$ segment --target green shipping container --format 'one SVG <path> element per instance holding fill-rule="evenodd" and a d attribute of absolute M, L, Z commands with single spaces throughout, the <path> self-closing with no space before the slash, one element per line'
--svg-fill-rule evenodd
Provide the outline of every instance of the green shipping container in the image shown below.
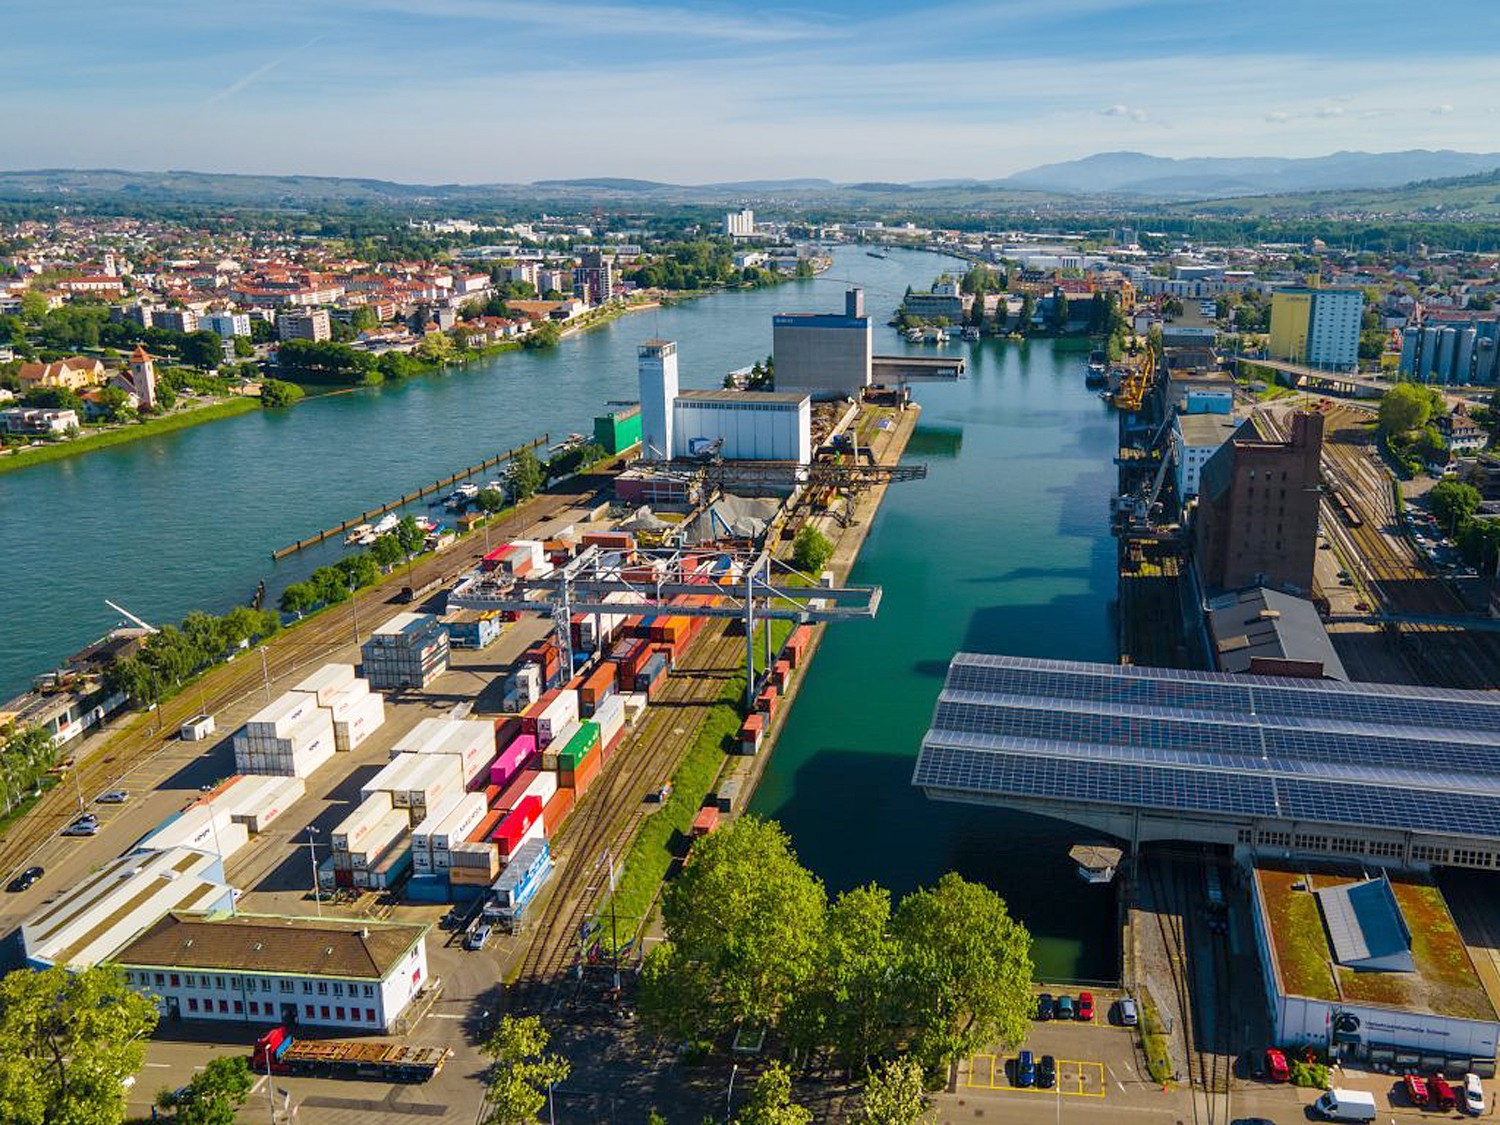
<path fill-rule="evenodd" d="M 559 771 L 573 771 L 600 742 L 600 730 L 598 724 L 591 722 L 584 722 L 562 750 L 558 752 L 557 761 Z"/>
<path fill-rule="evenodd" d="M 609 454 L 613 455 L 641 442 L 641 420 L 639 407 L 630 407 L 596 417 L 594 421 L 594 441 Z"/>

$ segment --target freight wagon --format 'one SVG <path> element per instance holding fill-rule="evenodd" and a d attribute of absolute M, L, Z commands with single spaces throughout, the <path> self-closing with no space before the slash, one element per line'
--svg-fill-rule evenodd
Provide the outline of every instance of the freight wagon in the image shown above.
<path fill-rule="evenodd" d="M 423 1082 L 437 1075 L 452 1051 L 437 1047 L 409 1047 L 387 1042 L 296 1039 L 287 1028 L 277 1026 L 255 1041 L 251 1067 L 255 1072 L 351 1078 L 368 1078 L 400 1082 Z"/>
<path fill-rule="evenodd" d="M 552 864 L 549 845 L 545 839 L 533 839 L 520 846 L 486 895 L 483 916 L 486 921 L 513 931 L 520 923 L 526 910 L 550 875 Z"/>

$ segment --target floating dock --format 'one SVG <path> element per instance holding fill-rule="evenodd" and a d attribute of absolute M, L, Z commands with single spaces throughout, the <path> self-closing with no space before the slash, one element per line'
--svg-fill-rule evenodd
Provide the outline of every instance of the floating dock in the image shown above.
<path fill-rule="evenodd" d="M 550 442 L 550 435 L 545 433 L 529 442 L 436 481 L 432 484 L 344 521 L 340 524 L 303 539 L 291 545 L 271 552 L 273 561 L 279 561 L 302 550 L 316 545 L 359 525 L 451 486 L 468 477 L 484 471 L 509 460 L 523 451 L 545 446 Z"/>

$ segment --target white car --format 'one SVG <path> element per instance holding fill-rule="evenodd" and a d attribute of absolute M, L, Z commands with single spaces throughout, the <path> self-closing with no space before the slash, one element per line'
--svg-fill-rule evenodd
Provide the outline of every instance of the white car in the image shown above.
<path fill-rule="evenodd" d="M 1470 1113 L 1477 1116 L 1483 1113 L 1485 1109 L 1484 1093 L 1481 1081 L 1478 1075 L 1473 1073 L 1467 1073 L 1464 1079 L 1463 1088 L 1465 1109 Z"/>

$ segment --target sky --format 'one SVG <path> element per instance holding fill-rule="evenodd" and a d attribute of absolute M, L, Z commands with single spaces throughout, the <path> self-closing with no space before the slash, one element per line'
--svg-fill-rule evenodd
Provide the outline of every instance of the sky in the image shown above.
<path fill-rule="evenodd" d="M 1500 149 L 1500 4 L 1493 0 L 1443 0 L 1428 22 L 1408 7 L 1374 0 L 812 0 L 789 6 L 733 0 L 173 0 L 3 0 L 0 166 L 140 169 L 363 176 L 419 183 L 527 182 L 555 178 L 618 176 L 688 183 L 813 176 L 839 181 L 997 178 L 1044 163 L 1122 149 L 1168 156 L 1314 156 L 1340 150 Z"/>

